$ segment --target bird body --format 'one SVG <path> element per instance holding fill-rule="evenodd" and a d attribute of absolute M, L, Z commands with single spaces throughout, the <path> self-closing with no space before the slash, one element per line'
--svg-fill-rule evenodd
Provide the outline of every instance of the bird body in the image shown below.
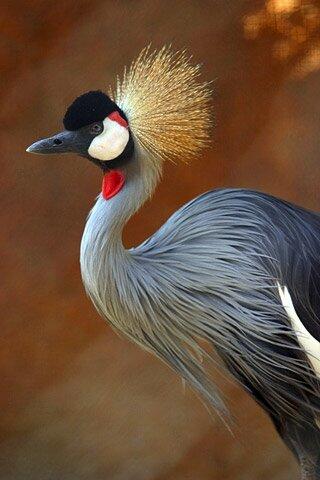
<path fill-rule="evenodd" d="M 123 246 L 122 231 L 128 220 L 153 193 L 161 176 L 163 160 L 196 155 L 207 140 L 210 123 L 208 85 L 197 82 L 198 68 L 191 65 L 184 54 L 175 55 L 164 49 L 157 53 L 143 52 L 119 81 L 113 99 L 99 92 L 89 92 L 79 97 L 67 110 L 64 121 L 66 131 L 32 145 L 28 150 L 37 153 L 47 153 L 75 151 L 100 167 L 104 174 L 102 190 L 88 218 L 81 243 L 80 262 L 84 286 L 99 313 L 119 332 L 157 356 L 181 376 L 225 417 L 226 408 L 206 367 L 207 362 L 216 363 L 211 351 L 204 348 L 204 342 L 216 350 L 227 368 L 269 414 L 281 436 L 300 462 L 303 477 L 311 480 L 320 479 L 320 431 L 318 426 L 320 410 L 319 361 L 320 329 L 320 215 L 266 194 L 242 189 L 223 189 L 210 191 L 194 199 L 176 211 L 158 231 L 139 246 L 128 250 Z"/>
<path fill-rule="evenodd" d="M 81 269 L 85 288 L 99 312 L 119 331 L 157 355 L 198 389 L 200 384 L 202 394 L 223 413 L 224 407 L 209 379 L 204 377 L 201 359 L 205 354 L 198 342 L 200 338 L 213 344 L 232 367 L 256 385 L 255 378 L 264 378 L 262 392 L 267 395 L 269 408 L 277 412 L 291 410 L 292 416 L 304 416 L 302 405 L 316 378 L 308 362 L 301 362 L 301 348 L 297 345 L 295 333 L 279 293 L 278 283 L 287 285 L 296 301 L 306 305 L 310 297 L 304 299 L 301 285 L 308 284 L 316 259 L 310 254 L 309 243 L 319 244 L 320 219 L 317 215 L 262 193 L 239 189 L 214 190 L 198 197 L 182 207 L 153 235 L 138 247 L 126 251 L 122 243 L 122 232 L 124 225 L 137 208 L 129 202 L 131 188 L 138 189 L 129 181 L 121 193 L 108 203 L 100 196 L 89 217 L 81 244 Z M 314 341 L 319 347 L 320 333 L 319 325 L 311 315 L 303 318 Z M 300 388 L 288 387 L 295 375 L 301 377 L 306 384 Z M 303 238 L 302 225 L 310 219 L 310 236 Z M 120 210 L 111 203 L 121 202 L 123 213 L 115 216 L 112 212 Z M 319 408 L 315 392 L 314 403 L 310 405 L 310 410 Z M 274 224 L 274 216 L 283 219 L 279 225 Z M 285 361 L 288 371 L 281 371 Z M 136 175 L 137 182 L 144 177 Z"/>

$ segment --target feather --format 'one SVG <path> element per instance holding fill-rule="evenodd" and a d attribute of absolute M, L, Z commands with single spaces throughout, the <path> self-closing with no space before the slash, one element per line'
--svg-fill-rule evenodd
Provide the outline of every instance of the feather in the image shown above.
<path fill-rule="evenodd" d="M 154 159 L 174 161 L 178 159 L 184 161 L 196 155 L 208 142 L 210 138 L 209 133 L 212 122 L 210 83 L 199 82 L 200 66 L 192 64 L 185 51 L 173 53 L 168 46 L 158 51 L 151 51 L 149 46 L 142 50 L 138 57 L 117 81 L 115 91 L 111 89 L 110 96 L 124 112 L 128 119 L 131 131 L 137 143 Z"/>
<path fill-rule="evenodd" d="M 320 342 L 315 339 L 308 331 L 305 327 L 302 322 L 299 318 L 293 305 L 292 300 L 287 287 L 281 287 L 279 283 L 277 282 L 278 289 L 281 300 L 290 320 L 292 327 L 296 334 L 298 341 L 302 348 L 306 353 L 313 368 L 319 379 L 320 377 Z"/>

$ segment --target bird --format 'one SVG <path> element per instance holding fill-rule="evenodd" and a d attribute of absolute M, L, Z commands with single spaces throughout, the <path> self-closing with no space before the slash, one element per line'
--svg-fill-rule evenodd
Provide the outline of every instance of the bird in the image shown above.
<path fill-rule="evenodd" d="M 153 50 L 150 46 L 143 49 L 106 94 L 100 90 L 88 91 L 77 97 L 66 110 L 63 120 L 64 131 L 36 141 L 26 151 L 38 154 L 54 154 L 75 153 L 89 160 L 102 171 L 102 188 L 86 222 L 80 249 L 81 274 L 85 289 L 98 312 L 116 331 L 156 356 L 178 374 L 224 419 L 229 415 L 226 403 L 215 384 L 210 365 L 227 370 L 268 414 L 281 438 L 299 462 L 303 479 L 320 479 L 320 214 L 262 192 L 241 188 L 215 188 L 191 200 L 176 211 L 157 231 L 138 246 L 128 249 L 123 246 L 122 233 L 127 222 L 153 194 L 161 178 L 164 163 L 195 160 L 210 142 L 213 123 L 212 102 L 212 83 L 201 80 L 201 68 L 186 51 L 174 51 L 168 46 Z M 214 351 L 220 359 L 217 363 Z"/>

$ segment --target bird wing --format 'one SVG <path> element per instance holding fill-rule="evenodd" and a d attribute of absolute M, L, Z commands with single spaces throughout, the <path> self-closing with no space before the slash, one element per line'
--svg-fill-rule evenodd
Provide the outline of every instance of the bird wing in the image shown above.
<path fill-rule="evenodd" d="M 294 334 L 298 329 L 307 334 L 315 351 L 320 338 L 320 261 L 320 218 L 317 214 L 263 193 L 240 189 L 222 189 L 207 192 L 182 207 L 151 237 L 131 253 L 141 259 L 146 270 L 140 279 L 149 278 L 147 287 L 153 306 L 149 318 L 157 317 L 162 310 L 166 320 L 161 326 L 167 330 L 165 338 L 172 340 L 166 347 L 166 353 L 178 345 L 187 369 L 191 369 L 193 360 L 181 339 L 183 335 L 195 351 L 198 337 L 213 343 L 229 368 L 268 410 L 276 413 L 280 411 L 309 418 L 316 411 L 320 411 L 318 386 L 315 381 L 315 372 L 305 360 L 304 354 L 308 354 L 303 343 L 298 344 Z M 286 289 L 278 291 L 277 282 Z"/>
<path fill-rule="evenodd" d="M 289 305 L 290 319 L 299 319 L 300 325 L 299 329 L 303 328 L 311 337 L 320 343 L 320 219 L 319 215 L 281 200 L 275 199 L 278 210 L 278 214 L 274 221 L 278 228 L 279 239 L 278 257 L 281 272 L 280 285 L 285 288 L 281 294 L 281 299 L 286 301 Z M 298 326 L 298 322 L 293 320 L 295 326 Z M 281 228 L 278 227 L 281 222 Z"/>
<path fill-rule="evenodd" d="M 295 332 L 298 341 L 301 347 L 306 353 L 311 364 L 318 378 L 320 378 L 320 342 L 311 335 L 305 327 L 297 314 L 295 309 L 289 292 L 287 286 L 283 287 L 277 282 L 280 297 L 283 305 L 286 311 L 292 327 Z"/>

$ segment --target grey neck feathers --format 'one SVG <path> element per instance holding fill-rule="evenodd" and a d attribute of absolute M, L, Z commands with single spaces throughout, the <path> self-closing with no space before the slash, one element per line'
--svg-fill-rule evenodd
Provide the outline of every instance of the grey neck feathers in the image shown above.
<path fill-rule="evenodd" d="M 161 172 L 161 164 L 157 163 L 146 158 L 141 151 L 136 156 L 124 169 L 126 180 L 125 184 L 121 191 L 111 199 L 106 200 L 100 195 L 88 218 L 81 243 L 80 260 L 82 277 L 86 290 L 99 312 L 113 324 L 118 324 L 120 321 L 126 323 L 124 318 L 125 299 L 128 295 L 128 273 L 130 269 L 131 255 L 130 251 L 124 248 L 122 240 L 122 232 L 125 225 L 130 218 L 152 194 L 158 182 Z"/>
<path fill-rule="evenodd" d="M 175 266 L 179 265 L 178 259 L 173 259 L 172 265 L 166 261 L 167 256 L 163 255 L 162 263 L 158 261 L 158 251 L 150 256 L 148 250 L 154 236 L 137 248 L 130 250 L 125 249 L 122 242 L 122 231 L 125 224 L 153 192 L 161 174 L 161 165 L 154 163 L 141 154 L 126 169 L 126 183 L 122 190 L 114 197 L 106 202 L 100 195 L 89 216 L 82 239 L 80 256 L 81 270 L 84 286 L 99 313 L 106 319 L 115 330 L 156 355 L 178 373 L 196 389 L 221 413 L 226 411 L 218 393 L 207 377 L 201 365 L 203 352 L 195 337 L 197 330 L 193 324 L 196 314 L 197 303 L 191 302 L 189 297 L 180 298 L 185 292 L 179 288 L 179 272 L 175 271 Z M 169 237 L 173 237 L 176 229 L 169 221 L 164 226 L 164 232 L 169 222 Z M 166 295 L 172 293 L 173 304 L 167 302 Z M 164 241 L 163 250 L 167 250 Z M 178 304 L 182 307 L 179 313 Z"/>

